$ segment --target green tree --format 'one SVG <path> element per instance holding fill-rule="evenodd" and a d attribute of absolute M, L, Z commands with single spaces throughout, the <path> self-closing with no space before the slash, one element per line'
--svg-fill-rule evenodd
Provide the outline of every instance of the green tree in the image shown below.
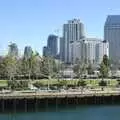
<path fill-rule="evenodd" d="M 22 60 L 22 64 L 23 74 L 29 78 L 30 81 L 31 79 L 31 77 L 36 71 L 34 73 L 32 72 L 36 69 L 33 68 L 36 68 L 36 63 L 37 65 L 36 60 L 36 54 L 32 53 L 33 54 L 29 57 L 31 58 L 25 59 L 23 58 Z M 38 65 L 37 68 L 39 67 Z"/>
<path fill-rule="evenodd" d="M 62 80 L 60 81 L 59 81 L 57 86 L 59 87 L 59 88 L 64 86 L 67 87 L 67 81 L 66 80 Z"/>
<path fill-rule="evenodd" d="M 100 85 L 103 92 L 105 86 L 107 86 L 107 82 L 103 80 L 102 79 L 99 83 L 99 87 Z"/>
<path fill-rule="evenodd" d="M 84 80 L 80 80 L 82 81 L 78 81 L 77 86 L 80 87 L 81 87 L 81 92 L 82 94 L 83 90 L 87 84 L 86 83 Z"/>
<path fill-rule="evenodd" d="M 28 81 L 24 81 L 22 80 L 20 81 L 14 80 L 10 81 L 8 81 L 8 86 L 11 90 L 15 91 L 13 90 L 23 90 L 28 88 Z"/>
<path fill-rule="evenodd" d="M 45 86 L 40 82 L 35 82 L 33 85 L 38 88 Z"/>
<path fill-rule="evenodd" d="M 108 68 L 110 64 L 110 63 L 107 55 L 105 55 L 103 56 L 103 60 L 104 66 L 105 64 Z"/>
<path fill-rule="evenodd" d="M 48 78 L 49 72 L 49 68 L 48 61 L 47 57 L 43 57 L 41 63 L 41 69 L 40 67 L 41 73 L 41 77 L 43 77 Z"/>
<path fill-rule="evenodd" d="M 89 75 L 93 74 L 94 72 L 94 71 L 91 64 L 89 64 L 87 68 L 87 71 Z"/>
<path fill-rule="evenodd" d="M 82 63 L 78 62 L 75 66 L 74 64 L 73 70 L 74 72 L 77 76 L 78 77 L 80 78 L 78 79 L 82 79 L 82 75 L 86 72 L 86 65 Z"/>
<path fill-rule="evenodd" d="M 41 70 L 41 66 L 42 68 L 41 64 L 41 60 L 42 60 L 38 53 L 36 52 L 33 58 L 32 63 L 32 74 L 36 80 L 39 76 L 40 78 Z"/>
<path fill-rule="evenodd" d="M 17 59 L 13 57 L 8 56 L 7 55 L 4 59 L 3 63 L 5 68 L 6 74 L 6 76 L 10 77 L 9 78 L 9 80 L 13 80 L 15 76 L 17 73 Z"/>
<path fill-rule="evenodd" d="M 77 86 L 79 86 L 80 87 L 81 85 L 81 91 L 82 93 L 84 86 L 85 88 L 85 84 L 83 79 L 83 75 L 86 71 L 86 65 L 84 63 L 80 63 L 80 61 L 77 61 L 77 63 L 73 68 L 74 73 L 79 77 L 79 82 L 78 80 Z"/>
<path fill-rule="evenodd" d="M 108 76 L 108 67 L 102 62 L 100 65 L 100 72 L 102 79 L 102 80 Z"/>
<path fill-rule="evenodd" d="M 7 76 L 5 66 L 4 58 L 0 58 L 0 78 L 3 79 L 4 77 L 4 80 Z"/>

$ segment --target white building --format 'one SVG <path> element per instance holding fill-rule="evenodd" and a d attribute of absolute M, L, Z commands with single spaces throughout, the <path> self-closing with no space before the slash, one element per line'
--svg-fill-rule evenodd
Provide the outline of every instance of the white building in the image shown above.
<path fill-rule="evenodd" d="M 95 64 L 96 54 L 96 45 L 100 43 L 102 40 L 97 38 L 86 38 L 85 42 L 86 48 L 86 59 L 88 63 L 90 63 Z"/>
<path fill-rule="evenodd" d="M 109 58 L 109 43 L 106 41 L 101 41 L 100 43 L 96 45 L 96 63 L 100 64 L 102 62 L 104 54 L 105 56 L 106 54 Z"/>
<path fill-rule="evenodd" d="M 71 63 L 75 63 L 77 59 L 81 60 L 81 51 L 82 53 L 81 45 L 80 41 L 75 41 L 71 43 L 70 46 L 70 52 L 69 50 L 70 57 L 70 61 Z"/>
<path fill-rule="evenodd" d="M 78 59 L 82 62 L 84 62 L 89 63 L 89 62 L 93 64 L 94 62 L 95 64 L 96 56 L 96 45 L 100 43 L 101 43 L 101 39 L 93 38 L 86 38 L 82 39 L 78 40 L 80 41 L 75 41 L 70 44 L 70 54 L 71 52 L 70 57 L 71 59 L 69 60 L 73 63 L 77 62 L 76 61 L 76 59 Z"/>

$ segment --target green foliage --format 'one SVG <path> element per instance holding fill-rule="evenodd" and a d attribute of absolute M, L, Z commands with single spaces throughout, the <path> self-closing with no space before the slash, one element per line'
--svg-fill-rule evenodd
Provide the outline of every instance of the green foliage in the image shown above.
<path fill-rule="evenodd" d="M 35 82 L 33 85 L 38 88 L 45 86 L 40 82 Z"/>
<path fill-rule="evenodd" d="M 79 77 L 79 79 L 82 79 L 82 75 L 85 73 L 86 69 L 86 65 L 79 62 L 75 65 L 74 65 L 73 69 L 74 73 L 78 76 L 76 77 Z"/>
<path fill-rule="evenodd" d="M 107 86 L 107 82 L 103 80 L 102 79 L 99 83 L 99 86 L 103 87 Z"/>
<path fill-rule="evenodd" d="M 89 64 L 87 68 L 88 74 L 90 75 L 94 73 L 94 71 L 91 64 Z"/>
<path fill-rule="evenodd" d="M 77 76 L 79 76 L 79 70 L 80 66 L 78 65 L 74 65 L 73 70 L 75 74 L 76 72 Z"/>
<path fill-rule="evenodd" d="M 102 78 L 103 80 L 103 78 L 108 76 L 109 68 L 109 60 L 106 54 L 105 56 L 104 54 L 103 59 L 103 60 L 101 64 L 100 65 L 100 71 Z"/>
<path fill-rule="evenodd" d="M 108 75 L 108 69 L 106 65 L 102 62 L 100 65 L 100 73 L 102 78 L 109 76 Z"/>
<path fill-rule="evenodd" d="M 4 79 L 8 79 L 9 77 L 9 80 L 24 79 L 28 79 L 29 77 L 29 81 L 31 79 L 48 78 L 56 78 L 56 77 L 58 74 L 60 70 L 60 64 L 61 66 L 60 62 L 56 61 L 54 58 L 46 57 L 41 58 L 38 53 L 39 52 L 33 52 L 31 56 L 30 57 L 26 59 L 23 57 L 24 58 L 19 58 L 8 56 L 6 56 L 2 58 L 0 58 L 0 76 L 2 80 L 4 76 Z"/>
<path fill-rule="evenodd" d="M 67 86 L 67 81 L 65 80 L 61 80 L 63 81 L 59 81 L 58 85 L 59 83 L 59 86 Z"/>
<path fill-rule="evenodd" d="M 46 77 L 48 77 L 49 73 L 49 69 L 48 60 L 46 57 L 44 57 L 41 62 L 41 69 L 40 67 L 41 71 L 41 76 Z"/>
<path fill-rule="evenodd" d="M 106 55 L 103 56 L 103 60 L 104 66 L 105 64 L 108 68 L 110 64 L 109 61 L 108 56 Z"/>
<path fill-rule="evenodd" d="M 8 81 L 8 87 L 12 89 L 13 90 L 20 89 L 24 89 L 28 88 L 28 81 L 23 81 L 11 80 L 12 81 Z"/>
<path fill-rule="evenodd" d="M 79 80 L 77 84 L 77 86 L 81 87 L 79 86 L 84 87 L 87 85 L 85 81 L 83 80 Z"/>
<path fill-rule="evenodd" d="M 17 73 L 17 67 L 18 69 L 17 64 L 17 59 L 14 57 L 6 56 L 3 61 L 4 69 L 6 73 L 6 76 L 8 76 L 10 80 L 13 79 L 14 79 L 14 77 Z"/>

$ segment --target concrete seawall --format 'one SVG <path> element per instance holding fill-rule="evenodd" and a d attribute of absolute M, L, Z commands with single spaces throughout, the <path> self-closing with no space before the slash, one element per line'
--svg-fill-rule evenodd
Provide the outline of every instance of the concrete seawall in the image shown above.
<path fill-rule="evenodd" d="M 6 94 L 0 94 L 0 112 L 11 111 L 23 110 L 26 111 L 32 110 L 37 111 L 39 109 L 46 109 L 52 106 L 53 107 L 57 108 L 56 109 L 56 111 L 58 107 L 62 105 L 66 106 L 75 105 L 79 105 L 77 104 L 84 105 L 88 105 L 95 104 L 93 105 L 100 104 L 119 104 L 120 102 L 120 93 L 118 92 L 102 93 L 104 92 L 94 93 L 86 93 L 82 94 L 77 92 L 72 93 L 68 92 L 70 93 L 23 93 L 19 94 L 18 93 Z"/>

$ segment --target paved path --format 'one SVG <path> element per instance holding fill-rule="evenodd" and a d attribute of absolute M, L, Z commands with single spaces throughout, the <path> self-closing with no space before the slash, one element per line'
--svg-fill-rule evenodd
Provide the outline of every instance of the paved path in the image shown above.
<path fill-rule="evenodd" d="M 77 97 L 75 96 L 79 97 L 94 96 L 104 96 L 102 95 L 106 96 L 115 95 L 120 95 L 120 91 L 85 91 L 81 93 L 81 91 L 75 92 L 71 92 L 66 91 L 62 92 L 54 92 L 56 93 L 50 92 L 42 92 L 28 93 L 15 92 L 11 93 L 4 94 L 0 94 L 0 98 L 3 99 L 14 99 L 18 98 L 19 99 L 26 98 L 30 99 L 28 98 L 36 98 L 34 97 L 41 98 L 54 98 L 58 97 L 56 98 L 71 97 Z"/>

